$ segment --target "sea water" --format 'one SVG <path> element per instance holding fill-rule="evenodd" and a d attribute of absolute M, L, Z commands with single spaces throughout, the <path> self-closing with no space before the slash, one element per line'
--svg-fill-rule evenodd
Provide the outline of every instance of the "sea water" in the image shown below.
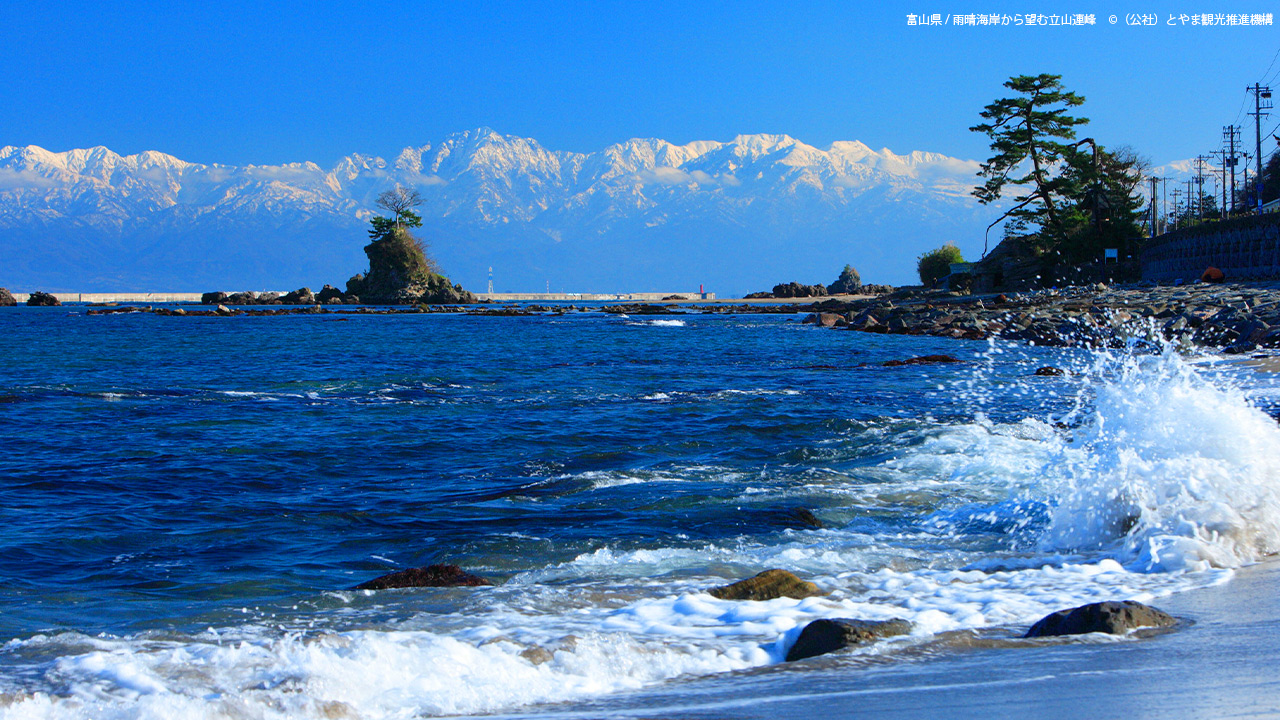
<path fill-rule="evenodd" d="M 216 318 L 88 314 L 76 308 L 17 308 L 0 311 L 0 522 L 0 718 L 408 718 L 489 713 L 554 714 L 579 701 L 603 702 L 709 675 L 750 686 L 782 662 L 804 623 L 822 617 L 911 620 L 913 634 L 854 651 L 884 661 L 957 630 L 1017 634 L 1045 613 L 1095 600 L 1151 600 L 1230 580 L 1233 569 L 1280 550 L 1280 429 L 1267 411 L 1280 397 L 1267 375 L 1144 340 L 1139 330 L 1123 349 L 1065 349 L 824 330 L 798 323 L 799 316 L 686 314 L 655 319 L 580 312 L 513 317 L 359 314 Z M 706 590 L 775 566 L 812 579 L 827 595 L 746 603 L 714 599 Z M 496 581 L 496 587 L 355 591 L 354 585 L 393 570 L 449 562 Z M 884 360 L 949 353 L 959 363 L 884 367 Z M 1035 376 L 1045 364 L 1065 369 L 1061 376 Z"/>

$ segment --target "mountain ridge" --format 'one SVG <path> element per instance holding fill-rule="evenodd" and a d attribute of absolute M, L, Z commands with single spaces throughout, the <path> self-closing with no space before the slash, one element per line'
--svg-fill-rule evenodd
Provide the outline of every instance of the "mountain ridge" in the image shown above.
<path fill-rule="evenodd" d="M 487 266 L 499 267 L 506 289 L 538 289 L 551 280 L 571 291 L 687 289 L 701 282 L 716 285 L 720 292 L 741 292 L 796 278 L 814 283 L 851 261 L 871 280 L 907 282 L 917 253 L 951 240 L 963 242 L 994 213 L 969 196 L 979 163 L 933 152 L 874 150 L 860 141 L 835 141 L 823 150 L 784 134 L 742 134 L 727 142 L 698 140 L 680 146 L 658 138 L 633 138 L 590 153 L 549 150 L 536 141 L 481 127 L 403 149 L 392 159 L 354 153 L 325 168 L 311 161 L 271 165 L 194 164 L 155 150 L 122 156 L 102 146 L 54 152 L 33 145 L 0 147 L 0 262 L 12 286 L 65 286 L 86 291 L 134 279 L 152 286 L 244 287 L 340 282 L 361 269 L 362 230 L 378 193 L 399 182 L 423 193 L 424 232 L 444 267 L 471 287 L 480 287 Z M 755 267 L 748 259 L 766 260 L 773 268 Z"/>

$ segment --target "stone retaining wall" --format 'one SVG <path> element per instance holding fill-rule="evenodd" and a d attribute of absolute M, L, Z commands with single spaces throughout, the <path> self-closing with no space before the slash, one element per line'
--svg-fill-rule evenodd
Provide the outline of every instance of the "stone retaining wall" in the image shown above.
<path fill-rule="evenodd" d="M 1158 236 L 1141 252 L 1142 279 L 1163 282 L 1179 280 L 1190 282 L 1198 280 L 1207 267 L 1219 267 L 1229 281 L 1251 279 L 1256 280 L 1280 278 L 1280 214 L 1267 214 L 1206 223 Z"/>

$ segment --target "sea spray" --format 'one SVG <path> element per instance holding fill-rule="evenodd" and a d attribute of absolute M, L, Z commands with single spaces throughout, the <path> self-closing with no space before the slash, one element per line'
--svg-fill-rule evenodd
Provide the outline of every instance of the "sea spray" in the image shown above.
<path fill-rule="evenodd" d="M 505 711 L 623 691 L 669 680 L 778 664 L 803 624 L 822 617 L 908 618 L 915 634 L 855 651 L 886 658 L 951 630 L 1015 634 L 1048 612 L 1095 600 L 1151 600 L 1226 579 L 1229 569 L 1268 551 L 1274 502 L 1265 493 L 1276 436 L 1267 419 L 1213 369 L 1147 346 L 1103 352 L 994 344 L 975 365 L 940 368 L 855 367 L 860 361 L 972 349 L 922 338 L 809 332 L 792 322 L 701 318 L 669 333 L 587 318 L 565 325 L 535 318 L 492 333 L 493 318 L 420 319 L 432 328 L 372 322 L 360 329 L 360 344 L 380 347 L 388 367 L 355 358 L 337 326 L 328 349 L 286 326 L 219 325 L 244 345 L 273 330 L 302 356 L 344 358 L 308 372 L 325 380 L 300 382 L 273 359 L 242 356 L 233 371 L 206 382 L 186 372 L 221 350 L 195 334 L 162 348 L 181 361 L 162 379 L 115 376 L 103 385 L 129 393 L 156 385 L 208 388 L 186 396 L 140 395 L 137 414 L 35 394 L 29 399 L 146 439 L 149 417 L 176 418 L 159 439 L 172 455 L 107 458 L 71 441 L 47 467 L 104 474 L 131 494 L 76 497 L 55 528 L 94 527 L 92 547 L 51 542 L 50 502 L 26 488 L 17 497 L 41 512 L 9 516 L 48 563 L 71 552 L 94 573 L 82 598 L 119 615 L 87 632 L 57 632 L 86 622 L 58 598 L 72 575 L 20 579 L 12 606 L 34 617 L 0 647 L 0 717 L 190 718 L 389 718 Z M 340 591 L 395 564 L 433 561 L 435 552 L 506 581 L 500 588 Z M 784 567 L 815 581 L 827 596 L 751 603 L 717 600 L 707 589 L 770 567 Z M 116 525 L 74 511 L 121 500 L 121 517 L 149 517 L 135 543 L 118 539 Z M 826 527 L 786 525 L 754 510 L 811 509 Z M 249 596 L 239 576 L 279 575 L 289 581 Z M 178 522 L 157 511 L 156 496 L 171 499 Z M 1033 377 L 1043 363 L 1065 368 L 1063 376 Z M 550 368 L 545 358 L 564 346 L 574 354 Z M 98 544 L 121 563 L 98 562 Z M 761 673 L 741 673 L 729 682 L 751 683 Z M 275 442 L 260 457 L 265 426 Z"/>
<path fill-rule="evenodd" d="M 1069 437 L 1045 474 L 1054 480 L 1056 499 L 1052 520 L 1041 542 L 1044 549 L 1106 550 L 1128 565 L 1146 571 L 1233 567 L 1257 560 L 1280 549 L 1280 426 L 1248 400 L 1243 391 L 1223 376 L 1194 363 L 1166 346 L 1153 353 L 1097 352 L 1093 365 L 1082 372 L 1078 406 L 1062 417 Z"/>

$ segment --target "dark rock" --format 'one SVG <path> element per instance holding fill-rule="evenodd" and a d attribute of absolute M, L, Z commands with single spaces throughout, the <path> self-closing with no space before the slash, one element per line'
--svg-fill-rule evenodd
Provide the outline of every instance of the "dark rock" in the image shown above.
<path fill-rule="evenodd" d="M 794 281 L 789 283 L 775 285 L 772 291 L 772 297 L 777 298 L 790 298 L 821 297 L 827 295 L 826 287 L 822 285 L 804 285 Z"/>
<path fill-rule="evenodd" d="M 816 314 L 814 323 L 820 327 L 841 327 L 850 325 L 848 321 L 844 316 L 834 313 L 825 312 Z"/>
<path fill-rule="evenodd" d="M 850 265 L 846 265 L 835 282 L 827 286 L 827 293 L 832 295 L 843 294 L 856 294 L 860 292 L 862 286 L 859 273 Z"/>
<path fill-rule="evenodd" d="M 774 295 L 770 292 L 764 291 L 752 292 L 744 296 L 744 299 L 773 299 Z"/>
<path fill-rule="evenodd" d="M 365 246 L 364 250 L 369 259 L 370 267 L 367 275 L 354 275 L 347 283 L 348 294 L 360 296 L 372 304 L 415 305 L 420 303 L 441 304 L 468 304 L 476 302 L 475 296 L 458 285 L 452 284 L 442 275 L 434 261 L 427 257 L 422 241 L 402 229 L 396 229 L 380 239 L 376 239 Z"/>
<path fill-rule="evenodd" d="M 346 295 L 340 290 L 332 285 L 326 284 L 322 288 L 315 296 L 316 301 L 323 304 L 343 304 L 346 300 Z"/>
<path fill-rule="evenodd" d="M 39 291 L 35 291 L 30 294 L 26 303 L 29 306 L 60 306 L 61 302 L 54 295 Z"/>
<path fill-rule="evenodd" d="M 227 303 L 229 296 L 226 292 L 217 291 L 219 292 L 207 292 L 202 294 L 201 299 L 201 303 L 207 305 L 217 305 Z"/>
<path fill-rule="evenodd" d="M 951 356 L 945 355 L 927 355 L 901 360 L 893 360 L 882 363 L 884 367 L 894 367 L 912 365 L 959 363 L 961 361 Z"/>
<path fill-rule="evenodd" d="M 258 303 L 258 294 L 252 291 L 247 291 L 230 294 L 226 298 L 224 303 L 234 305 L 253 305 Z"/>
<path fill-rule="evenodd" d="M 493 582 L 467 572 L 455 565 L 443 564 L 436 564 L 424 567 L 412 568 L 388 574 L 357 585 L 354 589 L 361 590 L 376 590 L 393 588 L 420 587 L 493 586 Z"/>
<path fill-rule="evenodd" d="M 767 519 L 779 525 L 792 528 L 805 528 L 820 529 L 824 527 L 823 522 L 808 509 L 800 507 L 775 510 L 769 510 L 763 514 Z M 810 369 L 839 369 L 835 366 L 810 366 Z"/>
<path fill-rule="evenodd" d="M 868 621 L 853 619 L 819 619 L 807 624 L 786 656 L 786 661 L 794 661 L 825 654 L 848 647 L 869 643 L 882 638 L 910 633 L 912 626 L 910 622 L 900 619 L 894 619 L 883 621 Z"/>
<path fill-rule="evenodd" d="M 680 295 L 670 295 L 662 298 L 662 300 L 667 301 L 679 301 L 688 300 L 688 298 L 684 296 Z"/>
<path fill-rule="evenodd" d="M 1046 366 L 1038 368 L 1033 375 L 1040 376 L 1062 376 L 1066 374 L 1063 369 L 1051 366 Z"/>
<path fill-rule="evenodd" d="M 1225 280 L 1225 275 L 1222 270 L 1211 266 L 1205 269 L 1200 278 L 1200 282 L 1211 283 L 1223 283 Z"/>
<path fill-rule="evenodd" d="M 315 305 L 317 302 L 317 298 L 308 287 L 304 287 L 286 294 L 280 298 L 280 303 L 288 305 Z"/>
<path fill-rule="evenodd" d="M 1160 610 L 1134 601 L 1113 602 L 1109 601 L 1090 604 L 1053 613 L 1043 618 L 1032 626 L 1024 636 L 1028 638 L 1080 634 L 1095 632 L 1114 634 L 1124 634 L 1139 627 L 1166 627 L 1176 624 L 1176 619 Z"/>
<path fill-rule="evenodd" d="M 16 306 L 17 304 L 16 298 L 5 288 L 0 288 L 0 306 Z"/>
<path fill-rule="evenodd" d="M 779 569 L 769 569 L 755 576 L 729 585 L 717 587 L 707 591 L 714 597 L 725 600 L 745 600 L 762 601 L 785 597 L 801 599 L 825 594 L 813 583 L 802 580 L 790 572 Z"/>

